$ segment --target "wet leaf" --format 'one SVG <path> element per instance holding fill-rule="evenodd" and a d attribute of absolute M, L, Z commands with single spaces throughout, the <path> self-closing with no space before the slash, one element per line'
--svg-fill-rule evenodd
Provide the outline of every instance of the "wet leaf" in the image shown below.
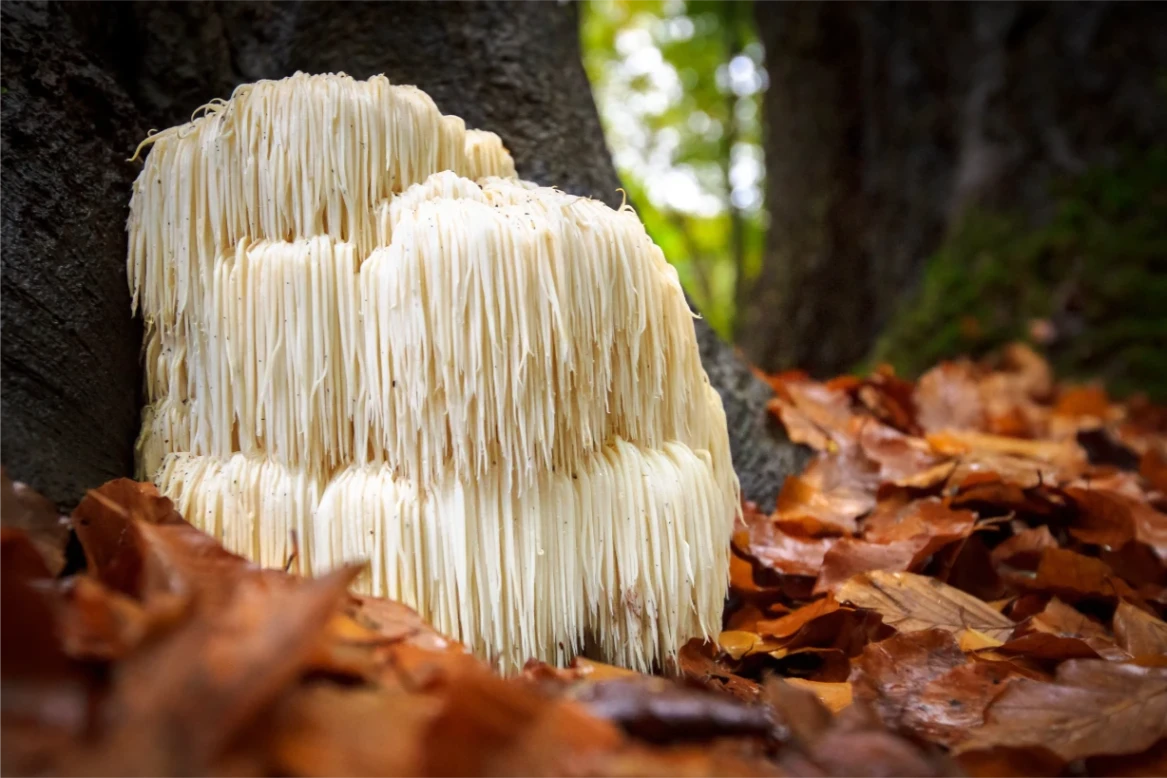
<path fill-rule="evenodd" d="M 1006 640 L 1014 628 L 1013 622 L 980 600 L 932 578 L 908 573 L 888 573 L 873 571 L 851 578 L 837 592 L 838 600 L 876 611 L 883 617 L 884 622 L 902 632 L 939 628 L 956 635 L 967 629 L 972 629 L 997 639 Z"/>

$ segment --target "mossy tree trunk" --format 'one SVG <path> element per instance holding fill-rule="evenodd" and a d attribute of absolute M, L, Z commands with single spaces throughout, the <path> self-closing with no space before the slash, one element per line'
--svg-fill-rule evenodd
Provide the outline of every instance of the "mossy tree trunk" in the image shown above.
<path fill-rule="evenodd" d="M 1094 166 L 1117 163 L 1125 145 L 1143 148 L 1167 135 L 1167 6 L 1151 3 L 758 3 L 754 7 L 770 80 L 763 107 L 766 126 L 767 204 L 771 225 L 762 273 L 739 290 L 740 345 L 749 357 L 768 370 L 800 366 L 822 376 L 846 370 L 868 354 L 881 329 L 916 285 L 924 261 L 970 206 L 1005 209 L 1040 222 L 1052 214 L 1051 182 Z"/>
<path fill-rule="evenodd" d="M 162 128 L 188 121 L 192 111 L 213 97 L 227 97 L 238 84 L 302 72 L 345 72 L 359 78 L 383 72 L 394 82 L 416 84 L 430 94 L 443 112 L 461 115 L 469 126 L 497 131 L 512 152 L 522 177 L 619 204 L 618 184 L 580 59 L 576 7 L 560 3 L 237 3 L 3 4 L 3 244 L 3 462 L 13 473 L 65 505 L 108 478 L 130 474 L 140 398 L 139 331 L 131 317 L 125 275 L 125 224 L 131 183 L 139 167 L 124 162 L 148 128 Z M 769 392 L 702 321 L 696 328 L 710 378 L 725 399 L 734 453 L 746 496 L 768 505 L 800 455 L 769 423 L 763 407 Z"/>

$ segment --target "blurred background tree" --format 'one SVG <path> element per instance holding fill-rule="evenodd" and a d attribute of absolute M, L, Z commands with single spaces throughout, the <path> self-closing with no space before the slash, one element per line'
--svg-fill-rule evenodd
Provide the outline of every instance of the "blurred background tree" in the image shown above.
<path fill-rule="evenodd" d="M 586 4 L 582 25 L 585 61 L 614 161 L 631 200 L 651 233 L 676 268 L 689 295 L 713 328 L 727 340 L 733 337 L 736 289 L 742 277 L 758 271 L 763 249 L 763 155 L 761 145 L 760 97 L 766 83 L 761 46 L 756 37 L 751 4 L 745 0 L 594 0 Z"/>
<path fill-rule="evenodd" d="M 584 57 L 614 159 L 632 202 L 678 272 L 695 305 L 717 330 L 767 371 L 796 367 L 826 376 L 885 360 L 909 375 L 944 357 L 984 352 L 1014 338 L 1041 345 L 1063 373 L 1102 377 L 1117 391 L 1143 389 L 1167 399 L 1167 217 L 1163 142 L 1167 135 L 1167 6 L 1160 4 L 981 2 L 968 3 L 750 2 L 588 0 L 583 17 Z"/>

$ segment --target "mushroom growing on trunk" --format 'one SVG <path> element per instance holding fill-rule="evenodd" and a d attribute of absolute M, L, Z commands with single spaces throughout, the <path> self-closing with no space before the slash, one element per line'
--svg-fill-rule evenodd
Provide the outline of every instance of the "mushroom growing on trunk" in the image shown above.
<path fill-rule="evenodd" d="M 507 670 L 531 658 L 562 663 L 586 648 L 615 663 L 645 669 L 676 651 L 688 638 L 716 633 L 728 579 L 728 538 L 740 503 L 721 402 L 701 366 L 692 320 L 676 274 L 633 212 L 519 180 L 500 138 L 443 115 L 423 92 L 384 79 L 299 75 L 241 87 L 188 124 L 156 134 L 131 202 L 128 268 L 135 306 L 144 313 L 147 404 L 137 450 L 140 478 L 153 478 L 189 520 L 262 565 L 284 566 L 297 548 L 299 569 L 317 574 L 349 560 L 369 560 L 360 588 L 409 603 L 436 626 Z"/>

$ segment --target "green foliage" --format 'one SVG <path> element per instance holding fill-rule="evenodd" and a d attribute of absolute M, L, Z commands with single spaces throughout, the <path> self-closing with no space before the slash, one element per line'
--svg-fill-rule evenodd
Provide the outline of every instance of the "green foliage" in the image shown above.
<path fill-rule="evenodd" d="M 709 323 L 726 338 L 732 334 L 735 288 L 739 268 L 746 272 L 760 268 L 762 247 L 760 93 L 763 85 L 762 52 L 754 33 L 751 4 L 742 0 L 711 2 L 707 0 L 591 0 L 585 4 L 581 32 L 585 65 L 591 80 L 614 159 L 630 198 L 652 236 L 676 268 L 685 288 Z"/>
<path fill-rule="evenodd" d="M 976 211 L 968 213 L 927 265 L 919 290 L 888 326 L 873 352 L 873 360 L 892 362 L 904 374 L 915 375 L 937 361 L 964 353 L 982 353 L 1015 339 L 1029 340 L 1031 321 L 1042 320 L 1052 323 L 1055 336 L 1045 350 L 1057 370 L 1069 376 L 1100 377 L 1118 394 L 1141 390 L 1160 400 L 1167 399 L 1167 147 L 1128 157 L 1119 167 L 1093 170 L 1058 187 L 1056 215 L 1046 225 L 1031 225 L 1017 215 Z"/>

